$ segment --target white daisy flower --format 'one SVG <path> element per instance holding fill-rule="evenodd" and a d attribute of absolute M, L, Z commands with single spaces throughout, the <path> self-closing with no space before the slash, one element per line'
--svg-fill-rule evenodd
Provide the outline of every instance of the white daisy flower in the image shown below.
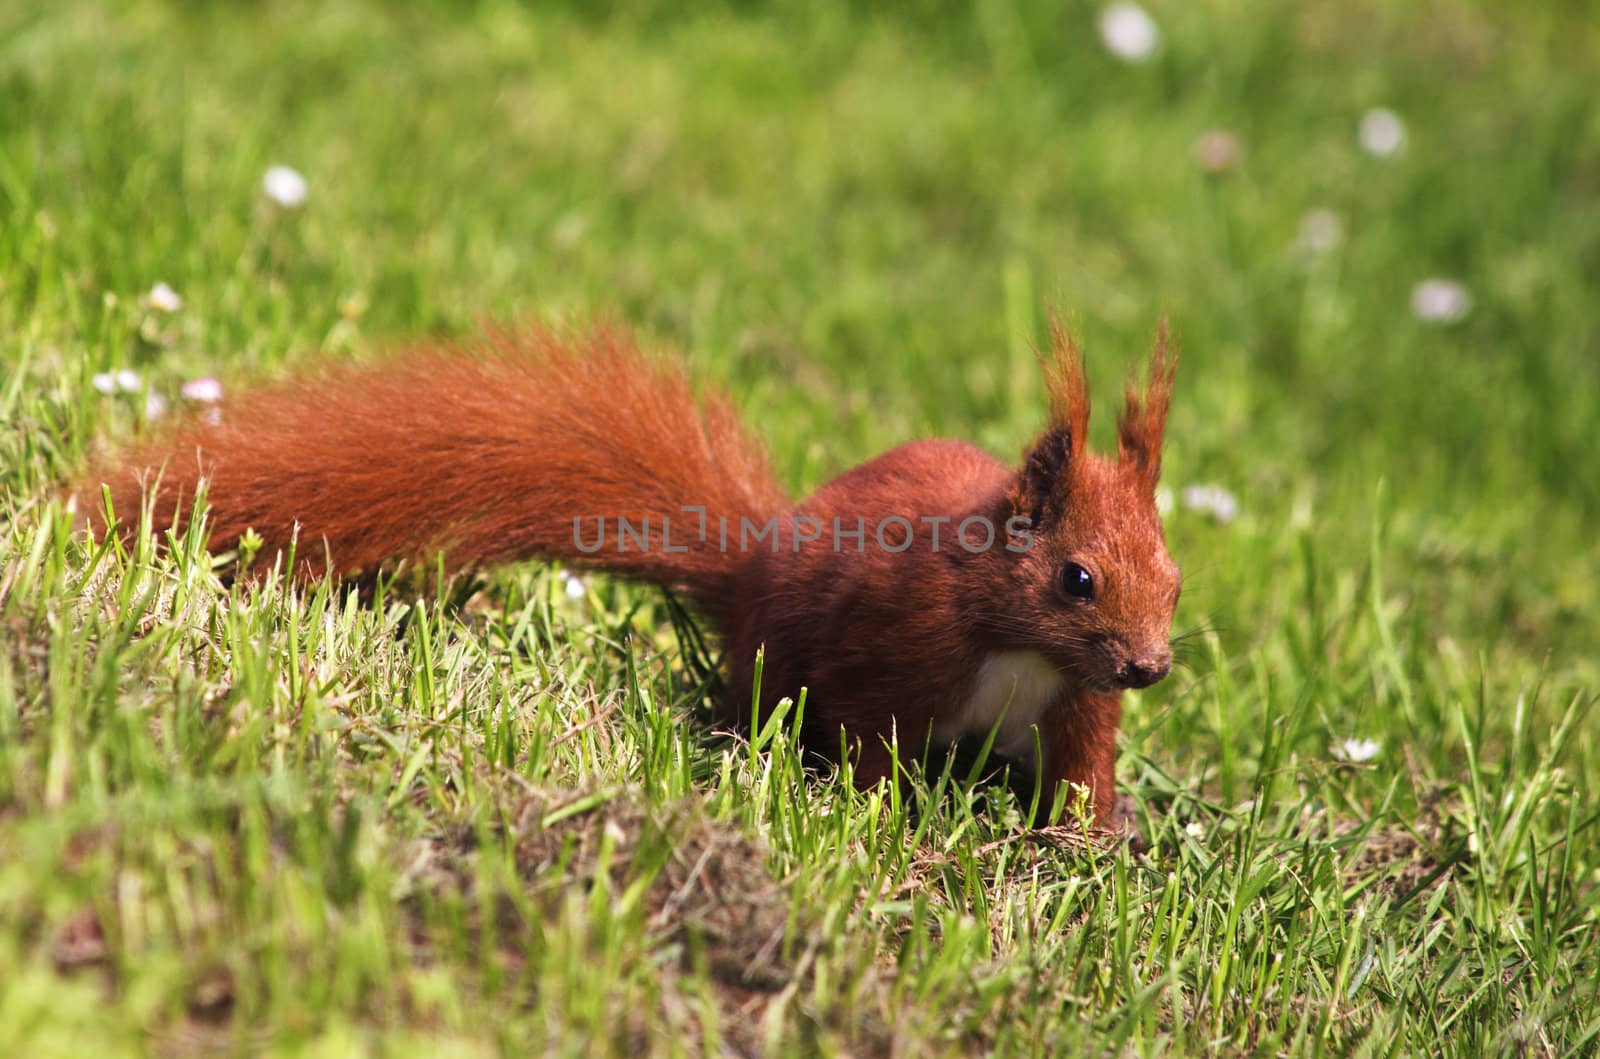
<path fill-rule="evenodd" d="M 1180 494 L 1182 504 L 1186 508 L 1211 515 L 1217 522 L 1225 524 L 1234 520 L 1238 514 L 1238 503 L 1236 497 L 1224 487 L 1214 484 L 1197 484 L 1185 487 Z"/>
<path fill-rule="evenodd" d="M 566 594 L 569 599 L 578 600 L 584 598 L 586 591 L 586 586 L 580 578 L 563 569 L 560 576 L 564 584 Z"/>
<path fill-rule="evenodd" d="M 288 166 L 276 165 L 268 169 L 264 175 L 262 185 L 264 193 L 280 206 L 290 209 L 301 207 L 307 199 L 309 187 L 305 177 L 298 171 Z"/>
<path fill-rule="evenodd" d="M 152 392 L 146 395 L 145 406 L 145 419 L 154 419 L 160 417 L 167 411 L 168 401 L 158 393 Z"/>
<path fill-rule="evenodd" d="M 1306 250 L 1315 254 L 1323 254 L 1331 251 L 1342 243 L 1344 234 L 1342 221 L 1339 215 L 1331 209 L 1323 208 L 1309 210 L 1302 218 L 1299 231 L 1299 243 Z"/>
<path fill-rule="evenodd" d="M 171 286 L 164 282 L 157 282 L 151 289 L 147 296 L 147 302 L 153 308 L 166 313 L 176 313 L 182 308 L 183 302 L 182 298 Z"/>
<path fill-rule="evenodd" d="M 1215 174 L 1227 173 L 1237 167 L 1242 158 L 1243 148 L 1240 140 L 1233 132 L 1222 129 L 1212 129 L 1205 132 L 1198 138 L 1193 147 L 1194 159 L 1203 171 Z"/>
<path fill-rule="evenodd" d="M 1373 108 L 1361 116 L 1358 128 L 1358 138 L 1362 148 L 1375 157 L 1392 157 L 1403 150 L 1406 140 L 1406 131 L 1403 122 L 1395 112 L 1387 108 Z"/>
<path fill-rule="evenodd" d="M 99 392 L 106 395 L 112 395 L 118 393 L 139 393 L 143 388 L 143 380 L 138 373 L 130 369 L 120 369 L 113 372 L 102 372 L 94 374 L 91 378 L 91 385 Z"/>
<path fill-rule="evenodd" d="M 1128 0 L 1120 0 L 1102 9 L 1099 20 L 1099 32 L 1106 47 L 1117 57 L 1129 62 L 1141 62 L 1151 57 L 1160 44 L 1160 30 L 1152 18 L 1141 6 Z"/>
<path fill-rule="evenodd" d="M 187 381 L 181 386 L 180 392 L 182 397 L 186 400 L 199 403 L 214 403 L 222 399 L 223 393 L 222 384 L 217 380 L 208 376 Z"/>
<path fill-rule="evenodd" d="M 1463 284 L 1453 280 L 1441 278 L 1430 278 L 1418 283 L 1411 292 L 1410 304 L 1413 315 L 1423 321 L 1433 323 L 1451 323 L 1461 320 L 1470 312 L 1472 304 L 1471 295 Z"/>
<path fill-rule="evenodd" d="M 1185 825 L 1185 833 L 1190 836 L 1196 838 L 1204 837 L 1206 833 L 1206 829 L 1203 824 L 1197 821 L 1193 821 Z"/>
<path fill-rule="evenodd" d="M 1368 739 L 1347 738 L 1341 741 L 1331 749 L 1332 756 L 1338 760 L 1353 763 L 1361 763 L 1373 760 L 1382 750 L 1380 742 Z"/>

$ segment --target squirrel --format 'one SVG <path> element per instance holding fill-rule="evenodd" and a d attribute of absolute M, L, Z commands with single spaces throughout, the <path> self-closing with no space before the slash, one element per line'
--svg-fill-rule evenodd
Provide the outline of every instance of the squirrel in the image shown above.
<path fill-rule="evenodd" d="M 1082 357 L 1070 335 L 1052 320 L 1050 349 L 1042 353 L 1051 417 L 1014 468 L 968 442 L 925 439 L 902 444 L 839 475 L 796 504 L 776 482 L 763 448 L 742 426 L 725 394 L 697 395 L 682 369 L 646 356 L 617 328 L 492 330 L 471 345 L 428 345 L 371 366 L 334 365 L 226 400 L 210 421 L 190 419 L 89 473 L 79 491 L 109 501 L 89 522 L 128 537 L 136 530 L 122 515 L 150 505 L 153 531 L 179 529 L 203 480 L 213 550 L 235 547 L 249 530 L 270 550 L 294 552 L 298 577 L 368 573 L 397 558 L 443 555 L 453 571 L 526 558 L 551 559 L 685 592 L 721 636 L 727 679 L 719 715 L 736 728 L 807 690 L 800 742 L 832 761 L 848 753 L 859 785 L 895 777 L 890 738 L 914 747 L 993 737 L 992 751 L 1042 780 L 1047 799 L 1063 781 L 1087 799 L 1096 826 L 1116 830 L 1114 768 L 1123 689 L 1148 687 L 1166 676 L 1181 573 L 1168 553 L 1154 497 L 1176 360 L 1162 322 L 1144 387 L 1128 383 L 1115 459 L 1086 451 L 1090 405 Z M 759 703 L 752 703 L 758 652 L 763 654 Z"/>

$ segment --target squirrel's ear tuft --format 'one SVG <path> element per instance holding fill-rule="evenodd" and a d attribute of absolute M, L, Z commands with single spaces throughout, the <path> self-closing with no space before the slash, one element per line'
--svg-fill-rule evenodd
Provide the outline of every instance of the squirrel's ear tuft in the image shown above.
<path fill-rule="evenodd" d="M 1167 319 L 1162 319 L 1150 358 L 1149 377 L 1142 395 L 1132 379 L 1126 387 L 1124 407 L 1118 418 L 1120 460 L 1150 480 L 1152 486 L 1159 476 L 1165 423 L 1169 407 L 1177 359 L 1176 344 L 1170 341 Z"/>
<path fill-rule="evenodd" d="M 1048 354 L 1039 353 L 1043 364 L 1051 407 L 1052 427 L 1065 431 L 1079 445 L 1087 444 L 1090 409 L 1089 392 L 1083 358 L 1075 340 L 1053 313 L 1050 319 L 1051 346 Z"/>
<path fill-rule="evenodd" d="M 1072 447 L 1072 438 L 1068 431 L 1059 427 L 1053 427 L 1045 432 L 1026 453 L 1012 499 L 1013 514 L 1028 518 L 1036 530 L 1045 526 L 1057 512 L 1064 495 Z"/>

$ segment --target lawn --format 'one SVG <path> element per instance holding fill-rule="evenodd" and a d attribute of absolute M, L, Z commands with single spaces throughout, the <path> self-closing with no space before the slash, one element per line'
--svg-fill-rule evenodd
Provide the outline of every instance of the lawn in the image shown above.
<path fill-rule="evenodd" d="M 11 1055 L 967 1054 L 1562 1055 L 1600 1052 L 1600 445 L 1600 106 L 1600 25 L 1588 4 L 1152 1 L 1154 53 L 1122 58 L 1103 40 L 1100 4 L 920 1 L 872 16 L 840 3 L 617 4 L 61 3 L 0 5 L 0 1053 Z M 1014 801 L 935 772 L 903 792 L 808 773 L 781 724 L 743 742 L 704 724 L 716 647 L 661 593 L 529 563 L 442 585 L 415 570 L 365 595 L 323 583 L 225 583 L 198 536 L 118 550 L 77 537 L 62 490 L 89 460 L 191 409 L 197 379 L 232 391 L 331 357 L 366 358 L 415 335 L 470 336 L 486 319 L 619 320 L 732 393 L 796 493 L 907 437 L 962 436 L 1013 459 L 1042 421 L 1045 400 L 1031 350 L 1054 307 L 1083 338 L 1100 407 L 1094 442 L 1112 445 L 1111 402 L 1166 314 L 1184 349 L 1165 456 L 1168 543 L 1186 573 L 1174 677 L 1127 699 L 1120 774 L 1152 848 L 1089 847 L 1027 832 Z M 263 185 L 273 165 L 304 176 L 304 202 L 276 202 Z M 1147 44 L 1127 14 L 1112 34 L 1125 51 Z"/>

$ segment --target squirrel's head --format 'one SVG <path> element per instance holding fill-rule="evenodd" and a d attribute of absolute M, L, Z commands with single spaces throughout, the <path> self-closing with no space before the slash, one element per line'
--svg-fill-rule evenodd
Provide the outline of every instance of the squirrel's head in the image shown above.
<path fill-rule="evenodd" d="M 1119 454 L 1114 460 L 1087 452 L 1089 397 L 1081 356 L 1062 326 L 1052 321 L 1052 347 L 1045 366 L 1052 407 L 1051 424 L 1029 448 L 1005 502 L 1014 526 L 1026 521 L 1030 538 L 1027 548 L 1003 553 L 1009 569 L 997 586 L 1009 594 L 1001 633 L 1017 647 L 1039 651 L 1080 684 L 1098 690 L 1146 687 L 1164 678 L 1171 668 L 1170 630 L 1180 590 L 1180 570 L 1167 551 L 1155 495 L 1175 363 L 1163 322 L 1152 353 L 1148 381 L 1142 389 L 1130 382 L 1118 422 Z"/>

